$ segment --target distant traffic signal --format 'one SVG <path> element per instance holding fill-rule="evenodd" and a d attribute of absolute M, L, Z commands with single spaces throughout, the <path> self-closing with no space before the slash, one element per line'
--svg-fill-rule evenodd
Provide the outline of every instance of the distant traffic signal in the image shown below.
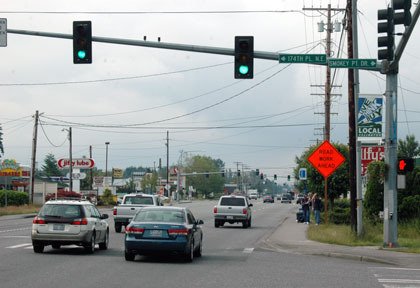
<path fill-rule="evenodd" d="M 256 169 L 255 173 L 257 177 L 258 175 L 259 177 L 259 169 Z"/>
<path fill-rule="evenodd" d="M 88 64 L 92 63 L 92 34 L 91 21 L 73 21 L 73 60 L 74 64 Z"/>
<path fill-rule="evenodd" d="M 274 174 L 274 180 L 277 180 L 277 176 L 278 175 Z"/>
<path fill-rule="evenodd" d="M 206 178 L 209 178 L 209 174 L 208 171 L 205 175 Z"/>
<path fill-rule="evenodd" d="M 287 175 L 287 181 L 290 181 L 291 176 L 289 175 Z"/>
<path fill-rule="evenodd" d="M 397 168 L 397 172 L 400 174 L 405 174 L 406 172 L 410 172 L 414 170 L 415 162 L 416 161 L 412 158 L 398 158 Z"/>
<path fill-rule="evenodd" d="M 235 58 L 235 64 L 234 79 L 253 79 L 253 72 L 254 50 L 254 40 L 253 36 L 235 36 L 235 52 L 234 50 Z"/>
<path fill-rule="evenodd" d="M 264 174 L 262 172 L 260 175 L 260 179 L 263 180 L 264 178 Z"/>
<path fill-rule="evenodd" d="M 241 175 L 241 174 L 240 170 L 237 170 L 237 176 L 240 177 Z"/>

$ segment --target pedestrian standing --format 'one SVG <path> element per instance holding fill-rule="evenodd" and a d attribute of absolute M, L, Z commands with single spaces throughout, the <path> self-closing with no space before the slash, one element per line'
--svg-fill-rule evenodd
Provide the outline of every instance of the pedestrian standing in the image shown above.
<path fill-rule="evenodd" d="M 315 193 L 313 197 L 313 208 L 315 220 L 316 225 L 319 225 L 320 223 L 320 214 L 322 206 L 322 202 L 317 193 Z"/>
<path fill-rule="evenodd" d="M 305 195 L 303 199 L 302 200 L 302 206 L 304 222 L 305 224 L 309 224 L 309 219 L 310 209 L 310 205 L 309 207 L 310 200 L 308 196 L 309 195 Z"/>

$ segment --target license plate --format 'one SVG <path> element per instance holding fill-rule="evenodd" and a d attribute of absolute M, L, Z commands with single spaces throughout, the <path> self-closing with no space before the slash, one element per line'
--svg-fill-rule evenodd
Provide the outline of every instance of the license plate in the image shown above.
<path fill-rule="evenodd" d="M 150 230 L 150 236 L 153 237 L 162 237 L 162 230 Z"/>
<path fill-rule="evenodd" d="M 63 231 L 64 229 L 64 224 L 53 224 L 53 230 L 56 231 Z"/>
<path fill-rule="evenodd" d="M 232 216 L 228 216 L 225 218 L 230 219 L 234 219 L 234 217 Z"/>

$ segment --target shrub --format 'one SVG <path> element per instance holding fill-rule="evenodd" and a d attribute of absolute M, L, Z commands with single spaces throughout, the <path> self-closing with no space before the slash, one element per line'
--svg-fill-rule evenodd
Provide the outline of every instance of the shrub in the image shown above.
<path fill-rule="evenodd" d="M 334 207 L 330 214 L 329 219 L 330 219 L 331 223 L 338 224 L 350 224 L 350 203 L 348 200 L 344 199 L 342 200 L 336 200 L 334 203 Z"/>
<path fill-rule="evenodd" d="M 399 220 L 404 220 L 420 218 L 420 195 L 416 195 L 414 196 L 410 196 L 403 198 L 402 203 L 399 205 L 398 210 L 398 214 Z"/>
<path fill-rule="evenodd" d="M 10 206 L 19 206 L 24 205 L 29 203 L 29 200 L 28 193 L 24 192 L 20 192 L 12 190 L 1 190 L 0 193 L 0 206 L 3 207 L 6 205 L 6 192 L 7 194 L 7 205 Z"/>
<path fill-rule="evenodd" d="M 103 194 L 100 198 L 101 202 L 105 205 L 114 205 L 115 203 L 114 198 L 110 189 L 105 189 Z"/>

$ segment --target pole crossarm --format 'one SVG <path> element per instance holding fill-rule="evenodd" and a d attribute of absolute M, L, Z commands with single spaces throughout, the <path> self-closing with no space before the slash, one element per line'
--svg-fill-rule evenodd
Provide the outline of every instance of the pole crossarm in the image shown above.
<path fill-rule="evenodd" d="M 222 174 L 226 172 L 219 171 L 221 172 L 197 172 L 185 173 L 181 173 L 178 175 L 183 176 L 187 176 L 202 175 L 218 174 Z"/>
<path fill-rule="evenodd" d="M 179 44 L 173 43 L 167 43 L 155 41 L 150 41 L 127 39 L 112 38 L 104 37 L 92 36 L 92 41 L 97 42 L 115 44 L 123 45 L 140 46 L 144 47 L 165 49 L 185 51 L 194 52 L 214 54 L 233 56 L 235 55 L 234 49 L 225 48 L 194 45 Z M 55 38 L 69 39 L 73 40 L 73 34 L 67 34 L 35 31 L 24 30 L 8 29 L 7 33 L 36 36 Z M 254 58 L 269 60 L 273 60 L 278 61 L 279 57 L 279 53 L 271 52 L 258 51 L 254 51 Z"/>

